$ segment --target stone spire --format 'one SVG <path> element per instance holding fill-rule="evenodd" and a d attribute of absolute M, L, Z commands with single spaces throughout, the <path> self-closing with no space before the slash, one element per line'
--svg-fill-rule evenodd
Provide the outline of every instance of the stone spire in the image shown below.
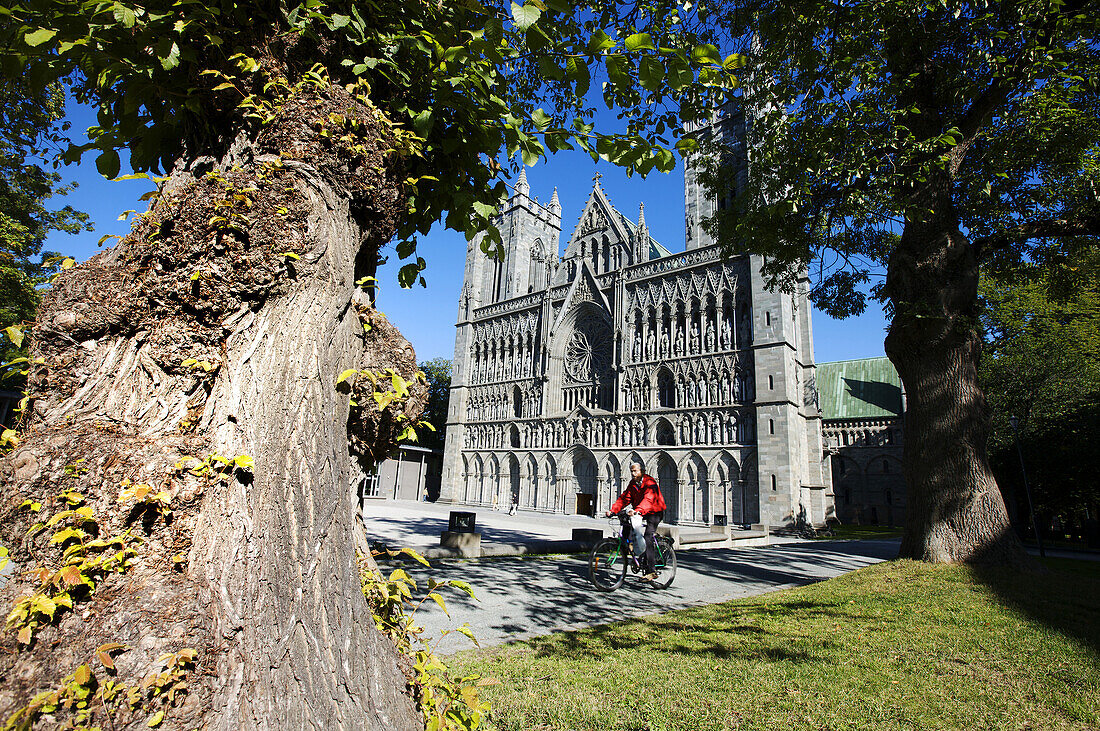
<path fill-rule="evenodd" d="M 526 171 L 525 167 L 521 167 L 521 171 L 514 188 L 517 195 L 529 196 L 530 191 L 530 187 L 527 180 Z"/>
<path fill-rule="evenodd" d="M 644 206 L 644 202 L 640 204 L 638 223 L 639 229 L 647 229 L 647 225 L 645 219 Z"/>
<path fill-rule="evenodd" d="M 561 207 L 558 195 L 558 190 L 556 186 L 552 197 L 548 205 L 548 209 L 551 214 L 557 218 L 561 218 Z"/>

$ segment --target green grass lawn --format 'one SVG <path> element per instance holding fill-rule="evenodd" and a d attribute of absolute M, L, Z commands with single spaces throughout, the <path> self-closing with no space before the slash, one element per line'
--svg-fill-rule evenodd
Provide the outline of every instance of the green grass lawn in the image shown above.
<path fill-rule="evenodd" d="M 451 669 L 501 680 L 482 691 L 493 706 L 490 726 L 497 729 L 772 729 L 1100 729 L 1100 563 L 1053 559 L 1046 573 L 1018 573 L 898 561 L 880 564 L 810 586 L 722 604 L 678 611 L 454 656 Z"/>

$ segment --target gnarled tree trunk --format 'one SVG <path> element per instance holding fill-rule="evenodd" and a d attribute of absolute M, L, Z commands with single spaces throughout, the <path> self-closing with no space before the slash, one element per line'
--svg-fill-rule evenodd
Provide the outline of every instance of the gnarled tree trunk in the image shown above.
<path fill-rule="evenodd" d="M 1023 551 L 1011 527 L 998 486 L 989 467 L 986 449 L 989 426 L 988 408 L 976 377 L 981 344 L 978 328 L 978 262 L 972 247 L 960 231 L 947 195 L 942 195 L 927 207 L 937 212 L 920 221 L 909 221 L 888 266 L 887 291 L 896 310 L 885 342 L 886 352 L 902 378 L 906 394 L 904 468 L 907 484 L 906 526 L 900 557 L 939 562 L 977 562 L 1014 563 L 1023 559 Z"/>
<path fill-rule="evenodd" d="M 19 542 L 29 518 L 17 507 L 24 498 L 48 498 L 60 489 L 80 489 L 94 508 L 101 535 L 133 525 L 115 501 L 124 478 L 170 492 L 174 519 L 168 527 L 150 526 L 131 571 L 104 579 L 96 592 L 40 632 L 33 645 L 0 660 L 11 683 L 0 696 L 0 707 L 8 713 L 91 657 L 99 644 L 118 641 L 131 648 L 116 657 L 120 680 L 139 681 L 162 653 L 192 646 L 199 651 L 186 702 L 167 713 L 168 727 L 416 729 L 423 724 L 406 691 L 406 678 L 391 642 L 376 630 L 361 590 L 355 558 L 355 486 L 363 462 L 387 451 L 403 419 L 416 419 L 427 395 L 421 383 L 380 414 L 368 395 L 336 391 L 337 376 L 349 368 L 396 372 L 411 381 L 417 365 L 410 344 L 361 298 L 355 279 L 372 270 L 378 246 L 389 239 L 402 206 L 401 170 L 387 122 L 375 110 L 336 86 L 294 96 L 259 136 L 240 135 L 218 159 L 189 160 L 174 171 L 151 210 L 119 246 L 66 273 L 43 303 L 35 333 L 34 354 L 45 359 L 32 373 L 33 416 L 21 447 L 0 464 L 9 487 L 2 506 L 5 542 L 24 564 L 48 556 L 44 548 Z M 214 457 L 252 456 L 252 469 L 225 467 Z M 16 580 L 2 592 L 9 601 L 30 584 Z M 121 720 L 137 729 L 146 719 L 136 714 Z M 335 125 L 351 136 L 318 133 Z M 358 395 L 369 404 L 348 405 Z"/>

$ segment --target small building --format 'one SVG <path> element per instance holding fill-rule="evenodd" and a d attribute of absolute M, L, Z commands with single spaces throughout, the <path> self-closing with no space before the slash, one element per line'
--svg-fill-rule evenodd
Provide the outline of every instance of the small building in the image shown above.
<path fill-rule="evenodd" d="M 837 517 L 845 524 L 899 526 L 905 524 L 906 488 L 902 467 L 903 433 L 905 396 L 900 377 L 887 357 L 878 357 L 822 363 L 817 365 L 817 385 L 820 392 L 824 448 L 830 458 Z"/>
<path fill-rule="evenodd" d="M 367 499 L 397 499 L 419 501 L 434 501 L 439 497 L 442 471 L 442 451 L 413 445 L 400 445 L 396 454 L 380 463 L 372 474 L 368 474 L 359 486 L 360 501 Z"/>

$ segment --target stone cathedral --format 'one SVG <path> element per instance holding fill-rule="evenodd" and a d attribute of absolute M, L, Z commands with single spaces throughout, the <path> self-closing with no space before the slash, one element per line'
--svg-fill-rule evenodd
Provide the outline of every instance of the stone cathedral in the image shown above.
<path fill-rule="evenodd" d="M 524 170 L 496 220 L 507 250 L 502 262 L 481 254 L 479 237 L 469 244 L 459 306 L 440 501 L 563 513 L 600 515 L 625 487 L 631 462 L 639 462 L 657 479 L 668 506 L 665 522 L 692 525 L 758 523 L 779 527 L 802 517 L 819 525 L 834 510 L 828 463 L 824 463 L 806 282 L 793 295 L 764 288 L 756 256 L 726 259 L 698 222 L 715 210 L 690 165 L 686 170 L 687 248 L 673 254 L 648 234 L 643 203 L 635 222 L 614 207 L 597 179 L 561 254 L 562 212 L 556 190 L 547 205 L 533 198 Z"/>

